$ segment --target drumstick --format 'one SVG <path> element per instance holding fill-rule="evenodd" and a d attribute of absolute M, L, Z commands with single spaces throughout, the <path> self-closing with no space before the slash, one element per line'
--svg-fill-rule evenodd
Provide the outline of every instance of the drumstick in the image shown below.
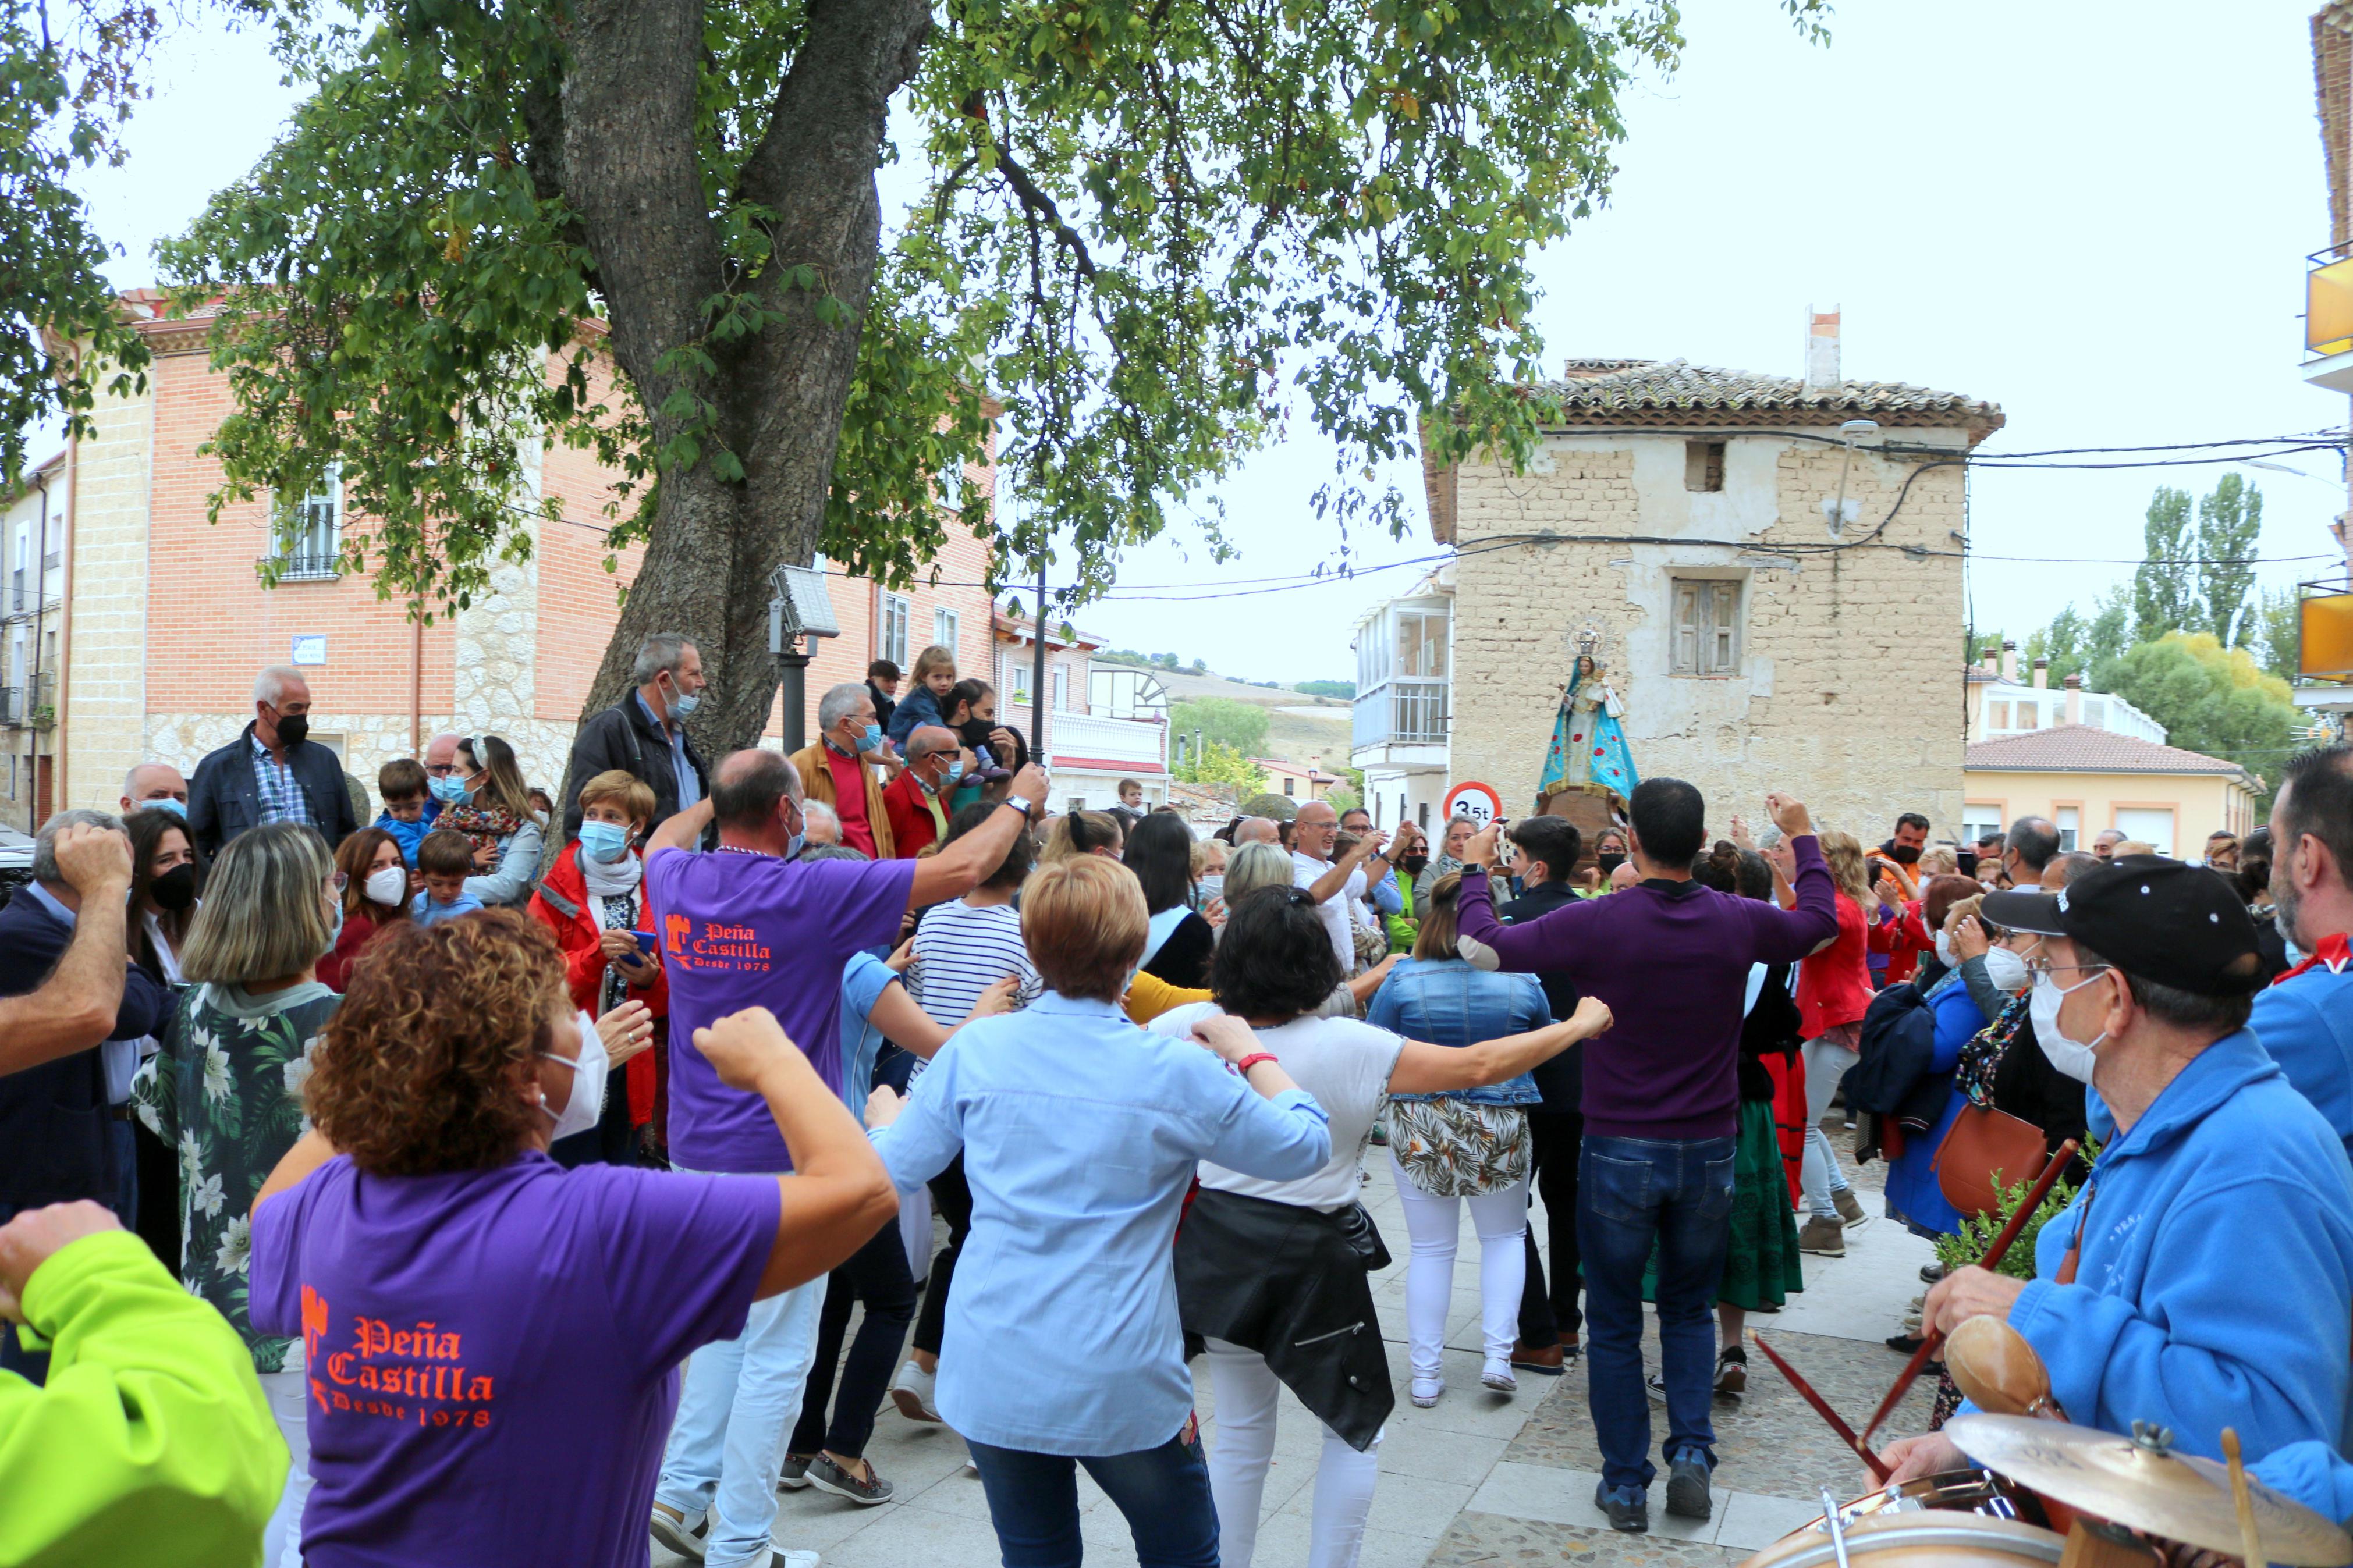
<path fill-rule="evenodd" d="M 1752 1331 L 1750 1336 L 1771 1363 L 1831 1428 L 1862 1460 L 1880 1482 L 1884 1483 L 1891 1479 L 1892 1472 L 1830 1405 L 1787 1361 L 1757 1334 Z"/>
<path fill-rule="evenodd" d="M 2066 1140 L 2052 1156 L 2039 1178 L 1978 1264 L 1989 1269 L 1997 1268 L 2030 1216 L 2035 1213 L 2079 1147 L 2075 1140 Z M 1867 1440 L 1885 1420 L 1907 1392 L 1943 1338 L 1932 1326 L 1924 1324 L 1927 1330 L 1921 1342 L 1863 1430 L 1862 1440 Z"/>
<path fill-rule="evenodd" d="M 2226 1462 L 2241 1532 L 2246 1568 L 2264 1568 L 2265 1560 L 2262 1552 L 2249 1483 L 2242 1461 L 2241 1447 L 2235 1428 L 2225 1426 L 2221 1432 L 2221 1444 Z"/>

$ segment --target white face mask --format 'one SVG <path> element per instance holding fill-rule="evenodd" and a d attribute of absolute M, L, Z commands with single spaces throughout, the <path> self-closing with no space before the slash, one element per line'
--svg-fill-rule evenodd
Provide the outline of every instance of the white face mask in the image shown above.
<path fill-rule="evenodd" d="M 2025 961 L 2016 952 L 2005 948 L 1994 947 L 1984 955 L 1988 979 L 2000 990 L 2012 994 L 2027 984 L 2030 976 Z"/>
<path fill-rule="evenodd" d="M 2029 1007 L 2038 1044 L 2055 1068 L 2066 1077 L 2086 1084 L 2092 1082 L 2096 1047 L 2108 1037 L 2105 1032 L 2089 1043 L 2077 1042 L 2062 1034 L 2058 1017 L 2065 996 L 2102 978 L 2096 972 L 2073 985 L 2062 988 L 2047 973 L 2036 977 Z"/>
<path fill-rule="evenodd" d="M 1958 961 L 1952 947 L 1949 935 L 1940 931 L 1935 937 L 1934 949 L 1937 960 L 1948 969 L 1958 967 Z"/>
<path fill-rule="evenodd" d="M 551 1142 L 594 1129 L 600 1118 L 608 1063 L 607 1049 L 591 1016 L 583 1010 L 575 1018 L 581 1038 L 577 1061 L 549 1052 L 539 1053 L 544 1058 L 562 1062 L 574 1070 L 569 1099 L 561 1112 L 548 1112 L 555 1119 Z"/>
<path fill-rule="evenodd" d="M 408 878 L 406 868 L 400 866 L 389 866 L 371 872 L 364 886 L 364 896 L 372 902 L 385 906 L 396 906 L 403 902 L 406 897 Z"/>

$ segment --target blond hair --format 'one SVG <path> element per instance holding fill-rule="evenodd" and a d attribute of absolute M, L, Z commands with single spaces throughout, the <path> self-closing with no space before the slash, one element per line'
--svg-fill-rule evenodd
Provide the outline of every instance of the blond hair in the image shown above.
<path fill-rule="evenodd" d="M 923 648 L 914 661 L 910 678 L 914 685 L 921 686 L 928 674 L 934 669 L 944 668 L 953 678 L 956 671 L 955 652 L 944 645 L 934 644 Z"/>
<path fill-rule="evenodd" d="M 649 823 L 656 808 L 656 797 L 650 786 L 625 770 L 615 769 L 602 772 L 589 779 L 579 790 L 578 803 L 584 814 L 589 806 L 609 802 L 616 804 L 631 822 Z"/>
<path fill-rule="evenodd" d="M 1872 893 L 1872 882 L 1865 856 L 1861 844 L 1852 834 L 1834 829 L 1824 829 L 1819 833 L 1819 842 L 1829 869 L 1839 890 L 1861 904 L 1868 901 Z"/>
<path fill-rule="evenodd" d="M 326 883 L 335 868 L 324 840 L 307 825 L 281 822 L 254 827 L 230 840 L 213 861 L 204 894 L 177 959 L 184 977 L 192 982 L 240 985 L 301 973 L 329 952 L 334 941 L 326 903 Z"/>
<path fill-rule="evenodd" d="M 1924 851 L 1918 862 L 1918 872 L 1924 878 L 1935 876 L 1957 874 L 1958 865 L 1957 853 L 1951 847 L 1938 846 Z"/>
<path fill-rule="evenodd" d="M 1020 918 L 1023 939 L 1034 966 L 1049 986 L 1063 995 L 1116 1002 L 1143 956 L 1149 922 L 1145 896 L 1136 877 L 1123 864 L 1099 856 L 1081 855 L 1044 867 L 1024 884 Z"/>

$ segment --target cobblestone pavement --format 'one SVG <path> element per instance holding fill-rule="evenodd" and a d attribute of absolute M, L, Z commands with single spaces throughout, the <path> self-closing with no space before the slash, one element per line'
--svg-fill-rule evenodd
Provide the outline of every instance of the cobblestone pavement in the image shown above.
<path fill-rule="evenodd" d="M 1719 1461 L 1715 1517 L 1702 1523 L 1665 1515 L 1662 1488 L 1653 1488 L 1651 1534 L 1614 1533 L 1590 1504 L 1599 1464 L 1581 1369 L 1557 1379 L 1523 1373 L 1517 1395 L 1497 1396 L 1479 1387 L 1478 1240 L 1463 1223 L 1445 1355 L 1449 1391 L 1436 1408 L 1416 1409 L 1401 1398 L 1407 1377 L 1403 1311 L 1406 1232 L 1386 1154 L 1374 1150 L 1365 1195 L 1397 1261 L 1376 1279 L 1376 1296 L 1399 1400 L 1379 1451 L 1380 1477 L 1361 1561 L 1365 1568 L 1479 1568 L 1568 1563 L 1607 1568 L 1709 1568 L 1733 1564 L 1819 1513 L 1821 1486 L 1843 1499 L 1868 1489 L 1869 1476 L 1761 1356 L 1753 1352 L 1747 1394 L 1715 1405 Z M 979 1481 L 964 1469 L 964 1444 L 945 1427 L 909 1422 L 885 1405 L 867 1457 L 897 1489 L 892 1503 L 869 1510 L 811 1489 L 780 1494 L 776 1544 L 821 1552 L 828 1568 L 920 1568 L 999 1561 Z M 1808 1291 L 1781 1312 L 1748 1320 L 1858 1428 L 1903 1365 L 1881 1341 L 1897 1329 L 1931 1249 L 1882 1217 L 1850 1234 L 1844 1258 L 1804 1258 Z M 1305 1563 L 1319 1427 L 1286 1392 L 1254 1563 L 1265 1568 Z M 1081 1474 L 1082 1528 L 1089 1563 L 1123 1566 L 1137 1561 L 1124 1518 Z M 1887 1425 L 1890 1436 L 1924 1430 L 1934 1385 L 1923 1381 Z M 1852 1171 L 1865 1209 L 1879 1211 L 1882 1166 Z M 1217 1442 L 1215 1413 L 1203 1373 L 1196 1390 L 1207 1443 Z M 682 1568 L 683 1561 L 654 1548 L 654 1568 Z M 1657 1369 L 1655 1332 L 1645 1336 L 1648 1367 Z M 1655 1413 L 1654 1441 L 1664 1436 L 1663 1412 Z"/>

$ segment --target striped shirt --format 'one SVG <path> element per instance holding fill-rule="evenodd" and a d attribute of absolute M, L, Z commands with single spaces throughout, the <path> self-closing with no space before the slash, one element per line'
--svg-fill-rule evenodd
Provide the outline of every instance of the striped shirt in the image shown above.
<path fill-rule="evenodd" d="M 1014 1007 L 1025 1007 L 1044 991 L 1043 984 L 1021 940 L 1019 910 L 1009 905 L 975 907 L 959 899 L 933 907 L 925 913 L 915 933 L 913 961 L 903 980 L 907 990 L 934 1022 L 950 1029 L 962 1023 L 987 987 L 1009 975 L 1018 977 Z"/>
<path fill-rule="evenodd" d="M 318 827 L 299 782 L 290 768 L 272 760 L 269 749 L 248 731 L 252 764 L 258 791 L 259 824 L 290 821 Z"/>

